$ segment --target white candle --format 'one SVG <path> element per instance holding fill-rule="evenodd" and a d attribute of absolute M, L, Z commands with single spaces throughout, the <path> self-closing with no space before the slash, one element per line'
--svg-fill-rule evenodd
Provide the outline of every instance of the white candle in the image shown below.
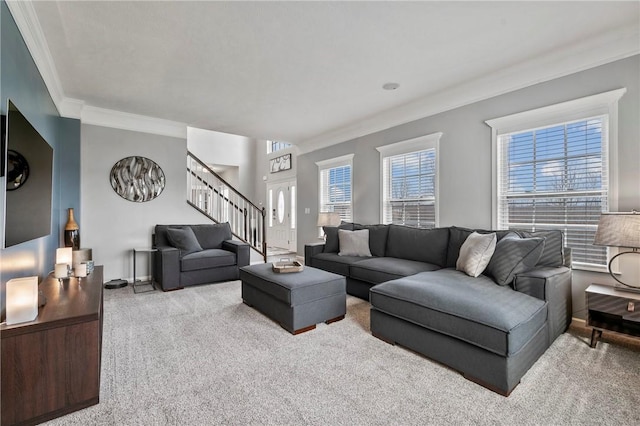
<path fill-rule="evenodd" d="M 24 322 L 31 321 L 37 318 L 38 312 L 38 276 L 33 277 L 19 278 L 9 280 L 6 284 L 6 321 L 7 325 Z"/>
<path fill-rule="evenodd" d="M 75 276 L 78 277 L 86 277 L 87 275 L 87 265 L 83 263 L 79 264 L 77 264 L 75 268 Z"/>
<path fill-rule="evenodd" d="M 56 278 L 67 278 L 68 276 L 68 264 L 66 263 L 57 263 L 56 265 L 55 263 L 54 276 Z"/>
<path fill-rule="evenodd" d="M 58 248 L 56 251 L 56 264 L 63 263 L 70 265 L 72 264 L 72 249 L 71 247 L 67 247 L 65 248 Z"/>

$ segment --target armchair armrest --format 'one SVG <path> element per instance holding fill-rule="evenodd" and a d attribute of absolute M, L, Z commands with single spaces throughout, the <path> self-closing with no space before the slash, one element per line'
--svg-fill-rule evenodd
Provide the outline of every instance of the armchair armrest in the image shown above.
<path fill-rule="evenodd" d="M 569 268 L 564 266 L 560 267 L 542 267 L 536 268 L 521 274 L 516 275 L 513 286 L 515 290 L 548 302 L 549 340 L 549 345 L 561 334 L 567 329 L 571 321 L 572 311 L 572 301 L 571 288 L 572 274 Z"/>
<path fill-rule="evenodd" d="M 250 245 L 242 241 L 236 240 L 225 240 L 222 244 L 222 249 L 230 251 L 235 253 L 237 258 L 237 266 L 241 267 L 249 265 L 250 261 Z"/>
<path fill-rule="evenodd" d="M 180 253 L 179 249 L 172 247 L 158 246 L 154 258 L 154 274 L 156 282 L 161 286 L 164 291 L 181 288 L 180 281 Z"/>
<path fill-rule="evenodd" d="M 318 254 L 323 252 L 325 246 L 325 242 L 318 242 L 305 245 L 304 257 L 305 264 L 309 266 L 313 266 L 312 261 L 313 257 Z"/>

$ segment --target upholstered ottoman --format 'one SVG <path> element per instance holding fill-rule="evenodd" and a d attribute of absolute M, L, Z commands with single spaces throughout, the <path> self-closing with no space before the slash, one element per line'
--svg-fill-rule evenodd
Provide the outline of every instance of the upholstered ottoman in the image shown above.
<path fill-rule="evenodd" d="M 240 278 L 242 282 L 242 297 L 245 304 L 253 307 L 275 321 L 294 335 L 314 329 L 318 323 L 324 322 L 329 323 L 343 319 L 346 313 L 346 282 L 343 276 L 306 266 L 303 271 L 292 273 L 276 273 L 272 271 L 272 265 L 268 263 L 246 266 L 240 269 Z"/>

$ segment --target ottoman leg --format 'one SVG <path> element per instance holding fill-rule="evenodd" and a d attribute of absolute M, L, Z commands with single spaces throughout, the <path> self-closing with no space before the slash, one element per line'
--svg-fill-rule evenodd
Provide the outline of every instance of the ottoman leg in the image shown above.
<path fill-rule="evenodd" d="M 296 330 L 295 329 L 292 333 L 293 335 L 297 335 L 308 331 L 314 330 L 316 327 L 316 325 L 312 325 L 307 327 L 306 327 Z"/>
<path fill-rule="evenodd" d="M 340 316 L 330 319 L 324 322 L 327 324 L 331 324 L 331 323 L 339 321 L 345 318 L 345 315 L 341 315 L 343 316 Z"/>

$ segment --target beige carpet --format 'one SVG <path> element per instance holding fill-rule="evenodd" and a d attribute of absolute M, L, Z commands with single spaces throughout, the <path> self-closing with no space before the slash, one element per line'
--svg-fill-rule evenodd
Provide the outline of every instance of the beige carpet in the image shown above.
<path fill-rule="evenodd" d="M 405 349 L 382 342 L 369 334 L 369 304 L 349 296 L 347 317 L 343 320 L 294 337 L 255 310 L 241 303 L 240 283 L 236 282 L 202 286 L 168 293 L 156 292 L 134 295 L 130 287 L 105 291 L 103 359 L 100 404 L 50 422 L 61 425 L 144 425 L 285 424 L 297 425 L 456 424 L 525 425 L 529 424 L 640 425 L 640 351 L 602 342 L 596 350 L 589 348 L 587 338 L 563 334 L 523 378 L 521 383 L 507 399 L 464 379 L 460 374 Z"/>

